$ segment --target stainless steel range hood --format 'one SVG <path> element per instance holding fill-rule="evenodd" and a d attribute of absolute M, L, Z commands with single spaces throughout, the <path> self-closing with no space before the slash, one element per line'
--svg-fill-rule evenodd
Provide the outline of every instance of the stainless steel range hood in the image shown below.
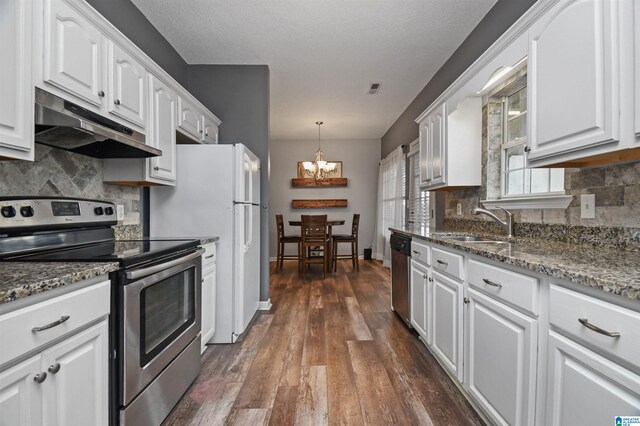
<path fill-rule="evenodd" d="M 145 135 L 113 121 L 36 87 L 35 92 L 35 141 L 42 144 L 97 158 L 144 158 L 162 155 L 162 151 L 145 144 Z"/>

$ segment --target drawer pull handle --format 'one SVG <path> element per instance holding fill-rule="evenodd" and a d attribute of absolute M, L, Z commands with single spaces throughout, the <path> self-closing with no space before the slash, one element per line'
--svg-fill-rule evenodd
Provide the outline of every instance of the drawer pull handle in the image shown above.
<path fill-rule="evenodd" d="M 65 322 L 70 319 L 70 316 L 66 315 L 64 316 L 63 316 L 58 320 L 46 325 L 40 327 L 36 327 L 32 328 L 32 332 L 34 333 L 46 330 L 57 326 L 64 323 Z"/>
<path fill-rule="evenodd" d="M 210 254 L 212 255 L 205 256 L 205 259 L 213 258 L 214 256 L 214 254 Z"/>
<path fill-rule="evenodd" d="M 46 379 L 47 378 L 47 374 L 46 372 L 42 372 L 37 374 L 36 374 L 33 379 L 34 381 L 35 382 L 39 384 L 43 383 Z"/>
<path fill-rule="evenodd" d="M 619 332 L 610 332 L 594 325 L 590 323 L 589 323 L 587 318 L 579 318 L 578 320 L 582 325 L 591 330 L 598 333 L 609 337 L 616 338 L 621 337 L 621 333 Z"/>
<path fill-rule="evenodd" d="M 488 285 L 499 288 L 502 288 L 502 284 L 494 282 L 486 278 L 483 278 L 483 282 Z"/>
<path fill-rule="evenodd" d="M 447 266 L 448 264 L 449 263 L 438 259 L 437 258 L 436 262 L 442 265 Z"/>
<path fill-rule="evenodd" d="M 61 367 L 62 366 L 58 363 L 56 363 L 49 366 L 48 370 L 51 374 L 55 374 L 59 372 Z"/>
<path fill-rule="evenodd" d="M 413 249 L 413 253 L 418 254 L 416 255 L 421 255 L 421 252 L 414 250 Z"/>

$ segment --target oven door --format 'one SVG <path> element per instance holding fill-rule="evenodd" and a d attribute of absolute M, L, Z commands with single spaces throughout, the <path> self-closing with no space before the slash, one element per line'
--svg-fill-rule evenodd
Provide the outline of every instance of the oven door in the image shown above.
<path fill-rule="evenodd" d="M 156 265 L 126 271 L 127 282 L 120 290 L 122 295 L 121 303 L 122 313 L 120 350 L 121 382 L 123 386 L 121 405 L 126 406 L 168 366 L 197 336 L 201 328 L 200 308 L 201 298 L 201 256 L 204 250 L 200 249 L 185 256 Z"/>

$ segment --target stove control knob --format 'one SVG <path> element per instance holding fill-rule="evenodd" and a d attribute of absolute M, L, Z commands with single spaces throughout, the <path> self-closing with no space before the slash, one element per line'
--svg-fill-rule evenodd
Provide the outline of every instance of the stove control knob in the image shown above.
<path fill-rule="evenodd" d="M 29 206 L 24 206 L 20 208 L 20 212 L 21 216 L 26 217 L 33 217 L 34 215 L 34 211 L 33 207 Z"/>
<path fill-rule="evenodd" d="M 94 210 L 95 214 L 99 216 L 104 214 L 103 207 L 95 207 Z"/>
<path fill-rule="evenodd" d="M 105 209 L 104 210 L 106 215 L 112 215 L 114 214 L 114 210 L 113 207 L 105 207 Z"/>
<path fill-rule="evenodd" d="M 7 218 L 11 218 L 16 216 L 16 211 L 14 207 L 12 206 L 5 206 L 0 209 L 0 213 L 3 217 Z"/>

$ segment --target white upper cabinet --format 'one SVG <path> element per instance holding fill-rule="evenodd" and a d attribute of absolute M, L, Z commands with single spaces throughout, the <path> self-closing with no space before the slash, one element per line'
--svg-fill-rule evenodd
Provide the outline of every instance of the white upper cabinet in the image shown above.
<path fill-rule="evenodd" d="M 144 128 L 146 123 L 147 87 L 147 72 L 143 65 L 137 61 L 123 49 L 112 41 L 108 39 L 107 43 L 108 49 L 108 78 L 107 103 L 109 112 Z"/>
<path fill-rule="evenodd" d="M 429 110 L 418 118 L 420 141 L 420 179 L 422 188 L 428 190 L 459 187 L 477 186 L 481 184 L 481 115 L 482 111 L 481 100 L 479 96 L 464 98 L 454 111 L 449 112 L 446 101 Z"/>
<path fill-rule="evenodd" d="M 153 179 L 158 179 L 166 181 L 175 182 L 176 176 L 176 119 L 177 97 L 170 87 L 154 76 L 149 76 L 150 82 L 149 86 L 151 93 L 151 116 L 149 122 L 148 143 L 162 151 L 164 155 L 157 157 L 153 157 L 147 160 L 150 164 L 149 176 Z"/>
<path fill-rule="evenodd" d="M 203 131 L 202 124 L 203 116 L 199 109 L 187 99 L 182 96 L 178 96 L 178 128 L 182 133 L 199 141 L 202 139 Z"/>
<path fill-rule="evenodd" d="M 209 116 L 203 114 L 203 127 L 204 131 L 203 136 L 203 142 L 206 144 L 218 144 L 218 125 L 220 124 L 219 120 Z"/>
<path fill-rule="evenodd" d="M 528 86 L 529 90 L 528 107 L 530 120 L 529 127 L 529 160 L 532 166 L 542 166 L 585 157 L 619 149 L 620 133 L 621 84 L 619 18 L 619 1 L 597 0 L 561 0 L 532 25 L 529 31 Z"/>
<path fill-rule="evenodd" d="M 44 0 L 43 81 L 56 87 L 97 107 L 102 107 L 104 94 L 103 81 L 103 54 L 102 33 L 88 20 L 64 1 L 60 0 Z"/>
<path fill-rule="evenodd" d="M 32 5 L 31 1 L 13 0 L 6 0 L 1 3 L 0 24 L 0 83 L 0 157 L 15 159 L 32 160 L 34 155 L 33 143 L 34 127 L 34 104 L 33 86 L 31 77 L 32 69 Z"/>

